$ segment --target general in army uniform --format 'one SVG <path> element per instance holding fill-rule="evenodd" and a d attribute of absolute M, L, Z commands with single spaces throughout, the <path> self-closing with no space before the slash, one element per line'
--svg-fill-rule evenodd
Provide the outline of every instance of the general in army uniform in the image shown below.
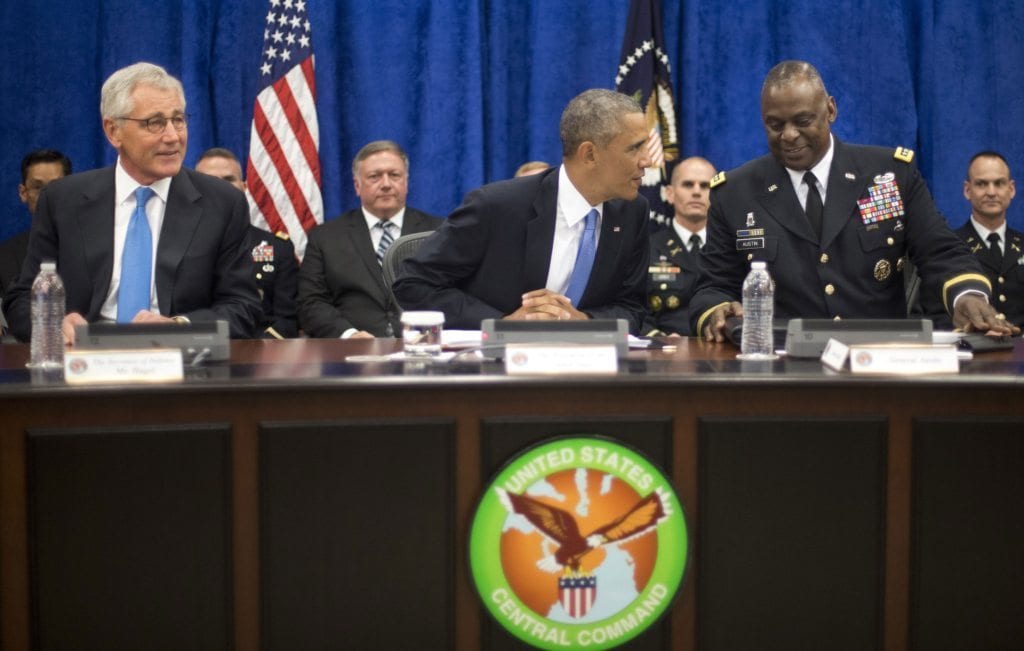
<path fill-rule="evenodd" d="M 939 286 L 944 309 L 952 314 L 954 323 L 966 329 L 1005 334 L 1017 331 L 987 302 L 992 288 L 977 262 L 940 216 L 914 163 L 912 150 L 846 145 L 832 136 L 830 126 L 837 114 L 835 99 L 828 95 L 817 71 L 808 62 L 786 61 L 770 70 L 761 92 L 761 112 L 771 154 L 713 179 L 707 243 L 703 252 L 703 268 L 691 307 L 691 321 L 696 332 L 716 341 L 725 341 L 725 317 L 742 314 L 741 288 L 751 260 L 765 260 L 775 282 L 775 316 L 782 318 L 903 318 L 907 312 L 901 258 L 908 254 L 926 282 Z"/>
<path fill-rule="evenodd" d="M 1007 210 L 1015 194 L 1015 186 L 1008 164 L 1002 155 L 993 151 L 982 151 L 971 158 L 964 186 L 964 196 L 971 204 L 971 215 L 967 222 L 955 232 L 967 245 L 971 253 L 975 255 L 992 286 L 992 303 L 996 310 L 1006 315 L 1008 321 L 1018 326 L 1024 325 L 1024 234 L 1007 226 L 1006 219 Z M 924 313 L 935 321 L 936 327 L 947 329 L 952 325 L 948 315 L 942 309 L 939 288 L 927 283 L 923 288 L 921 302 Z"/>
<path fill-rule="evenodd" d="M 716 172 L 711 163 L 701 157 L 692 157 L 678 163 L 672 170 L 670 183 L 665 188 L 666 201 L 674 207 L 674 219 L 669 228 L 660 229 L 650 237 L 650 265 L 648 271 L 648 310 L 641 332 L 646 336 L 671 335 L 676 334 L 687 336 L 691 334 L 689 319 L 689 304 L 693 294 L 700 265 L 700 251 L 706 239 L 706 228 L 709 203 L 710 181 Z"/>

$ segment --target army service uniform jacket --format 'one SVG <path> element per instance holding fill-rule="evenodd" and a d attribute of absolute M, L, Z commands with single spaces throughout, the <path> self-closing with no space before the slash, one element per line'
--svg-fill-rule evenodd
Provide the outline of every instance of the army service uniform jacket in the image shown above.
<path fill-rule="evenodd" d="M 645 337 L 671 334 L 690 335 L 689 306 L 696 285 L 700 262 L 699 252 L 690 252 L 671 225 L 652 234 L 650 238 L 650 261 L 648 271 L 648 301 L 647 312 L 641 332 Z"/>
<path fill-rule="evenodd" d="M 992 295 L 989 301 L 997 311 L 1003 313 L 1010 322 L 1018 326 L 1024 325 L 1024 233 L 1007 227 L 1005 233 L 1004 254 L 998 258 L 994 257 L 989 249 L 989 244 L 980 237 L 969 218 L 967 223 L 953 232 L 962 239 L 980 264 L 984 274 L 992 285 Z M 929 283 L 922 286 L 921 307 L 925 316 L 933 319 L 936 329 L 951 329 L 952 325 L 949 315 L 944 313 L 939 288 Z"/>
<path fill-rule="evenodd" d="M 785 168 L 769 154 L 713 179 L 707 241 L 703 251 L 703 267 L 691 308 L 691 323 L 698 334 L 714 308 L 727 302 L 740 300 L 742 284 L 751 261 L 764 260 L 775 282 L 775 316 L 779 318 L 906 318 L 907 310 L 901 259 L 907 254 L 925 282 L 937 283 L 946 312 L 951 312 L 953 299 L 962 292 L 973 289 L 989 296 L 990 284 L 960 238 L 955 236 L 935 207 L 927 187 L 912 161 L 913 151 L 845 144 L 834 138 L 834 151 L 825 198 L 821 240 L 815 237 Z"/>
<path fill-rule="evenodd" d="M 257 329 L 257 337 L 280 339 L 298 337 L 296 300 L 299 266 L 294 249 L 287 233 L 273 233 L 250 225 L 246 238 L 246 247 L 252 259 L 254 276 L 262 302 L 263 318 Z"/>

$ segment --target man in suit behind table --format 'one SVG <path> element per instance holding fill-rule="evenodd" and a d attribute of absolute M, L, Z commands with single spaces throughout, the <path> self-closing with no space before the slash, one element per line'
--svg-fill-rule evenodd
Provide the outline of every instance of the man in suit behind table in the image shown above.
<path fill-rule="evenodd" d="M 643 110 L 630 96 L 601 89 L 585 91 L 569 102 L 559 123 L 564 163 L 543 173 L 486 185 L 469 193 L 462 204 L 406 264 L 393 289 L 404 309 L 431 309 L 444 311 L 447 327 L 479 330 L 482 319 L 497 318 L 530 320 L 559 319 L 622 318 L 628 320 L 630 333 L 638 333 L 644 315 L 648 258 L 648 205 L 638 192 L 645 168 L 652 163 L 646 150 L 647 130 Z"/>
<path fill-rule="evenodd" d="M 249 217 L 245 197 L 225 182 L 181 167 L 188 142 L 184 92 L 180 82 L 157 65 L 138 63 L 116 71 L 104 84 L 100 95 L 103 132 L 118 154 L 116 166 L 72 175 L 51 183 L 40 195 L 26 258 L 17 282 L 5 298 L 4 307 L 13 333 L 22 341 L 30 338 L 30 286 L 43 260 L 55 260 L 66 287 L 67 298 L 63 329 L 66 344 L 74 344 L 74 325 L 96 321 L 157 322 L 227 319 L 232 337 L 250 337 L 260 313 L 259 300 L 243 247 Z"/>
<path fill-rule="evenodd" d="M 368 143 L 355 156 L 352 166 L 353 184 L 362 207 L 350 211 L 311 230 L 299 277 L 299 320 L 301 329 L 311 337 L 342 338 L 394 337 L 401 332 L 399 322 L 400 310 L 393 302 L 383 280 L 382 267 L 384 252 L 400 236 L 436 229 L 443 220 L 406 206 L 408 187 L 408 156 L 396 142 L 382 140 Z"/>
<path fill-rule="evenodd" d="M 252 262 L 252 271 L 262 302 L 263 317 L 257 328 L 258 337 L 280 339 L 296 337 L 298 333 L 296 307 L 298 264 L 293 246 L 286 232 L 273 233 L 252 225 L 247 230 L 245 248 Z M 231 151 L 223 148 L 210 148 L 201 155 L 194 168 L 198 171 L 225 180 L 244 192 L 245 186 L 239 161 Z"/>
<path fill-rule="evenodd" d="M 1007 209 L 1015 195 L 1015 184 L 1008 165 L 1002 155 L 994 151 L 983 151 L 974 155 L 970 160 L 963 189 L 964 195 L 971 205 L 971 215 L 967 222 L 955 232 L 965 243 L 978 260 L 986 276 L 992 284 L 992 305 L 1000 312 L 1004 314 L 1009 322 L 1017 326 L 1024 326 L 1024 233 L 1008 227 L 1006 220 Z M 927 283 L 922 289 L 922 311 L 934 320 L 937 328 L 949 329 L 952 325 L 948 316 L 942 309 L 940 288 Z"/>
<path fill-rule="evenodd" d="M 35 213 L 39 195 L 43 188 L 53 181 L 71 174 L 72 166 L 70 159 L 58 150 L 41 149 L 30 152 L 21 160 L 21 171 L 22 181 L 18 187 L 19 200 L 26 206 L 30 219 Z M 0 298 L 17 277 L 27 251 L 29 232 L 28 229 L 0 243 Z"/>
<path fill-rule="evenodd" d="M 648 311 L 642 331 L 645 336 L 674 335 L 688 336 L 690 332 L 689 308 L 700 267 L 700 252 L 705 241 L 711 179 L 716 169 L 704 158 L 690 157 L 673 166 L 669 184 L 665 186 L 665 196 L 668 203 L 674 207 L 674 217 L 671 227 L 659 230 L 650 236 L 651 248 L 648 275 Z"/>
<path fill-rule="evenodd" d="M 901 259 L 908 253 L 924 280 L 941 286 L 943 306 L 959 327 L 1002 335 L 1018 331 L 989 305 L 990 284 L 977 263 L 938 212 L 908 150 L 843 144 L 831 134 L 830 126 L 837 116 L 836 101 L 828 94 L 816 68 L 803 61 L 785 61 L 769 71 L 761 91 L 761 112 L 771 154 L 713 178 L 707 243 L 703 251 L 703 268 L 690 313 L 694 332 L 716 341 L 725 341 L 725 317 L 742 314 L 741 287 L 751 260 L 765 260 L 775 282 L 775 316 L 783 318 L 903 318 L 907 312 Z"/>

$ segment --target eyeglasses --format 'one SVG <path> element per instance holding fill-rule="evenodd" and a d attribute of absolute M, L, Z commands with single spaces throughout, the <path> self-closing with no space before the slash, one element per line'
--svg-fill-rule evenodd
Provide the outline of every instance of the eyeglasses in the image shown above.
<path fill-rule="evenodd" d="M 117 119 L 137 122 L 150 133 L 155 134 L 162 134 L 166 129 L 168 122 L 172 125 L 175 131 L 180 132 L 186 128 L 188 117 L 187 115 L 176 115 L 169 118 L 163 116 L 159 116 L 143 119 L 122 116 Z"/>

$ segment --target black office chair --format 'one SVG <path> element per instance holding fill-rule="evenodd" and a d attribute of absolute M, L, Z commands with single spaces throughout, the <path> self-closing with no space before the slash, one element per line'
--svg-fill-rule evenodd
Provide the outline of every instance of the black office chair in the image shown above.
<path fill-rule="evenodd" d="M 382 266 L 383 279 L 393 305 L 399 306 L 392 291 L 392 287 L 400 272 L 403 262 L 408 258 L 415 254 L 426 238 L 435 232 L 431 230 L 401 236 L 391 245 L 385 253 Z"/>

